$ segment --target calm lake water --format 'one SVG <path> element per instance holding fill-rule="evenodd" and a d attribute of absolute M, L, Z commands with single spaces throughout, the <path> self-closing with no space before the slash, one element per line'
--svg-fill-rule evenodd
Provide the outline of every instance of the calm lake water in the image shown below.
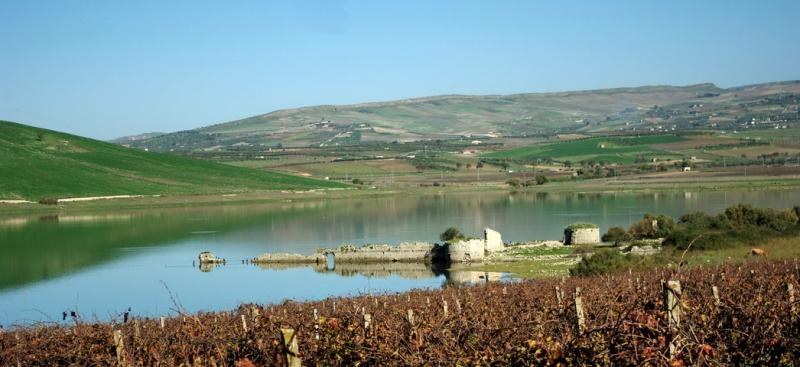
<path fill-rule="evenodd" d="M 535 194 L 481 193 L 408 196 L 286 203 L 269 205 L 135 211 L 106 214 L 71 214 L 36 217 L 0 217 L 0 323 L 6 326 L 41 321 L 60 321 L 63 310 L 76 310 L 86 319 L 109 320 L 131 306 L 133 315 L 157 317 L 174 313 L 170 291 L 187 311 L 230 309 L 243 302 L 275 303 L 287 299 L 303 300 L 372 292 L 392 292 L 468 281 L 470 277 L 413 265 L 401 269 L 337 267 L 335 272 L 308 267 L 268 269 L 240 262 L 264 252 L 285 252 L 312 253 L 317 247 L 333 247 L 341 244 L 396 243 L 416 240 L 434 242 L 445 227 L 456 226 L 469 235 L 480 236 L 485 226 L 501 231 L 506 242 L 539 239 L 561 239 L 563 227 L 576 221 L 598 223 L 602 230 L 615 225 L 627 226 L 647 212 L 676 216 L 693 211 L 717 212 L 740 201 L 758 206 L 781 208 L 800 204 L 800 192 L 788 191 L 734 192 L 611 194 Z M 227 264 L 205 272 L 193 265 L 199 252 L 207 250 L 227 259 Z"/>

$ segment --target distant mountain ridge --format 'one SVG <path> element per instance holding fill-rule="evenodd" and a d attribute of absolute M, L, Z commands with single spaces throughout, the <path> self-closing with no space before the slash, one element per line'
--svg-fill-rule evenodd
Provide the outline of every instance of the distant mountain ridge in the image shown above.
<path fill-rule="evenodd" d="M 506 95 L 448 95 L 346 105 L 325 105 L 286 109 L 195 129 L 136 139 L 129 139 L 129 146 L 164 151 L 183 151 L 228 149 L 237 147 L 306 146 L 347 145 L 374 142 L 409 141 L 428 139 L 444 139 L 462 136 L 520 136 L 543 135 L 575 131 L 579 132 L 641 118 L 645 110 L 655 106 L 666 106 L 710 98 L 722 101 L 741 91 L 767 94 L 800 92 L 800 82 L 788 81 L 721 89 L 710 82 L 686 86 L 650 86 L 544 93 L 529 93 Z"/>

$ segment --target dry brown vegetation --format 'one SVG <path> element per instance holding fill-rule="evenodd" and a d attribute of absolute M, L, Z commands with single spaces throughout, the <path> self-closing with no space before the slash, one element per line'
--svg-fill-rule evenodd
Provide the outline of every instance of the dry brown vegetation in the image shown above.
<path fill-rule="evenodd" d="M 299 355 L 305 365 L 553 365 L 769 365 L 788 364 L 800 357 L 800 325 L 794 291 L 797 287 L 798 261 L 788 262 L 761 262 L 677 271 L 668 269 L 581 278 L 558 279 L 412 292 L 403 294 L 330 299 L 306 303 L 289 302 L 273 306 L 243 305 L 233 312 L 186 315 L 167 319 L 162 329 L 159 320 L 133 318 L 126 323 L 85 323 L 78 321 L 75 325 L 35 326 L 5 331 L 0 337 L 0 364 L 29 366 L 80 365 L 200 365 L 285 366 L 285 351 L 279 329 L 289 327 L 297 332 Z M 678 302 L 682 316 L 679 325 L 669 325 L 662 284 L 664 280 L 679 280 L 683 290 Z M 572 294 L 580 286 L 585 323 L 579 330 L 576 326 L 576 306 Z M 123 347 L 115 347 L 114 332 L 119 330 Z M 365 328 L 363 312 L 372 316 L 369 329 Z"/>

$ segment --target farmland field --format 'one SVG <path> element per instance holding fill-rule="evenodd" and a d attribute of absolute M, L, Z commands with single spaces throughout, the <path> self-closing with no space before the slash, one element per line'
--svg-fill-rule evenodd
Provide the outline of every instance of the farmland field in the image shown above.
<path fill-rule="evenodd" d="M 603 161 L 613 163 L 635 163 L 637 156 L 679 159 L 683 156 L 652 147 L 653 145 L 675 143 L 688 140 L 684 137 L 675 135 L 658 135 L 656 136 L 626 137 L 601 137 L 525 147 L 510 150 L 493 152 L 483 155 L 489 158 L 502 158 L 527 160 L 550 159 L 561 161 L 571 161 L 575 162 L 587 160 Z"/>

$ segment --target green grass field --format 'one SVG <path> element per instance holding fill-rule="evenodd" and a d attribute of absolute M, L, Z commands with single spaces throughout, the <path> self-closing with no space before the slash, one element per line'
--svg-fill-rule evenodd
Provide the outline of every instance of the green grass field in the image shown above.
<path fill-rule="evenodd" d="M 483 156 L 490 158 L 500 158 L 529 160 L 542 159 L 552 159 L 560 161 L 569 161 L 576 162 L 587 160 L 603 161 L 613 163 L 634 163 L 637 156 L 665 158 L 681 158 L 676 154 L 652 147 L 652 145 L 680 142 L 686 140 L 683 136 L 672 135 L 657 135 L 653 136 L 631 137 L 602 137 L 548 144 L 536 145 L 507 150 L 488 153 Z"/>
<path fill-rule="evenodd" d="M 315 180 L 278 173 L 254 170 L 173 155 L 145 152 L 68 134 L 0 120 L 0 199 L 20 198 L 35 200 L 45 197 L 69 197 L 119 195 L 199 194 L 289 189 L 302 189 L 346 187 L 339 183 Z"/>

